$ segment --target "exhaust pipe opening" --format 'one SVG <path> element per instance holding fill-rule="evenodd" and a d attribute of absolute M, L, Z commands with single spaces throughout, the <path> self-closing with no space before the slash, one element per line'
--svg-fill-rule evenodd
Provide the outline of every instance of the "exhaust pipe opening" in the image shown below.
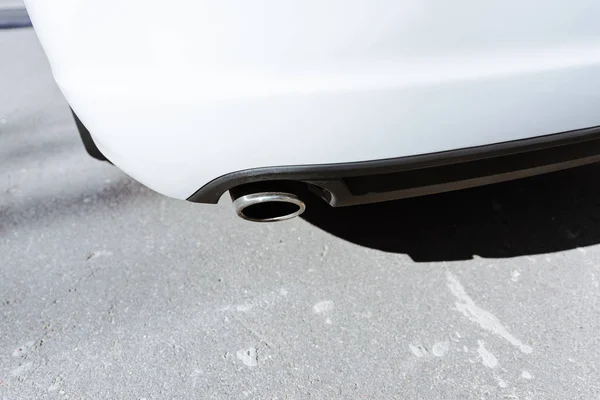
<path fill-rule="evenodd" d="M 250 221 L 259 222 L 271 222 L 287 220 L 298 216 L 304 212 L 306 208 L 306 204 L 293 194 L 282 192 L 261 192 L 248 194 L 235 198 L 233 203 L 237 214 L 242 218 Z"/>

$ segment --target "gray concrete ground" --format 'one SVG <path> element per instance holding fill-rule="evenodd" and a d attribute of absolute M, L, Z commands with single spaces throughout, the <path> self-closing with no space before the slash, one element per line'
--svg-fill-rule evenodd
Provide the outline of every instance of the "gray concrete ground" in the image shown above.
<path fill-rule="evenodd" d="M 23 8 L 24 6 L 24 1 L 22 0 L 0 0 L 0 9 L 15 8 Z"/>
<path fill-rule="evenodd" d="M 595 166 L 518 183 L 389 205 L 368 212 L 427 205 L 400 218 L 392 212 L 376 218 L 358 217 L 358 221 L 386 221 L 385 235 L 354 225 L 348 210 L 335 236 L 301 219 L 271 225 L 247 223 L 236 218 L 226 200 L 216 206 L 196 205 L 163 197 L 135 182 L 110 165 L 93 160 L 84 153 L 65 102 L 50 75 L 49 67 L 32 29 L 0 31 L 0 347 L 0 399 L 302 399 L 306 398 L 509 399 L 591 399 L 600 397 L 600 233 L 600 197 L 595 190 L 599 168 Z M 441 215 L 455 214 L 448 202 L 495 213 L 449 220 Z M 338 238 L 354 228 L 370 241 L 367 247 Z M 420 245 L 418 256 L 402 254 L 403 245 L 411 240 L 413 229 Z M 562 202 L 547 204 L 533 193 L 554 193 Z M 472 253 L 459 262 L 450 247 Z M 415 262 L 429 258 L 441 261 Z"/>

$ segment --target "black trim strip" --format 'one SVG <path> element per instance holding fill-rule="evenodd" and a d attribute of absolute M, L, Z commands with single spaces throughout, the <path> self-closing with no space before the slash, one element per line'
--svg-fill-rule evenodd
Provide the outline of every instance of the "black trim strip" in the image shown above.
<path fill-rule="evenodd" d="M 332 205 L 339 206 L 389 200 L 406 196 L 395 191 L 383 192 L 371 197 L 352 195 L 344 182 L 344 178 L 353 178 L 375 175 L 391 174 L 406 171 L 443 166 L 537 151 L 562 146 L 567 146 L 600 138 L 600 126 L 496 144 L 421 155 L 371 161 L 331 164 L 267 167 L 239 171 L 227 174 L 215 179 L 204 186 L 187 199 L 192 202 L 216 204 L 221 196 L 228 190 L 239 185 L 273 180 L 284 181 L 297 181 L 308 182 L 325 188 L 335 194 L 326 200 Z M 493 182 L 523 177 L 598 161 L 600 157 L 592 157 L 588 154 L 575 154 L 567 161 L 562 156 L 560 160 L 547 160 L 535 166 L 531 166 L 525 170 L 515 167 L 514 177 L 510 177 L 507 172 L 486 177 Z M 475 177 L 456 184 L 450 188 L 433 189 L 430 185 L 420 189 L 431 188 L 423 193 L 416 192 L 411 195 L 420 195 L 480 185 L 482 177 Z M 410 193 L 411 189 L 406 189 L 401 193 Z M 444 182 L 445 187 L 453 182 Z M 473 182 L 465 186 L 468 181 Z"/>
<path fill-rule="evenodd" d="M 110 162 L 102 153 L 97 147 L 90 133 L 71 108 L 71 112 L 73 116 L 79 133 L 83 144 L 88 154 L 92 157 L 98 160 Z"/>

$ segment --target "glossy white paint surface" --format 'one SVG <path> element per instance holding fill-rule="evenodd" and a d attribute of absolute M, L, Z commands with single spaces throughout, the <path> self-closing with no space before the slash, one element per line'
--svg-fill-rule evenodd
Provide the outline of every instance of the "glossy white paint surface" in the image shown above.
<path fill-rule="evenodd" d="M 229 172 L 256 167 L 349 162 L 405 156 L 482 145 L 600 125 L 600 2 L 596 0 L 461 0 L 450 2 L 439 0 L 172 0 L 168 2 L 149 0 L 26 0 L 28 9 L 62 92 L 105 153 L 118 167 L 148 186 L 171 197 L 186 198 L 209 181 Z"/>

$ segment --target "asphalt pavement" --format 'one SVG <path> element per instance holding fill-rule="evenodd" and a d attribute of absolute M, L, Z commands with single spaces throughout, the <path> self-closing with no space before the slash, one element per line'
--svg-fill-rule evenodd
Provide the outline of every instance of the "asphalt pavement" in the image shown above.
<path fill-rule="evenodd" d="M 436 196 L 331 212 L 323 207 L 309 208 L 306 218 L 271 224 L 255 224 L 238 219 L 226 197 L 217 206 L 193 204 L 164 197 L 134 181 L 114 167 L 86 156 L 68 108 L 51 75 L 49 66 L 32 29 L 0 30 L 0 399 L 32 399 L 593 399 L 600 398 L 600 213 L 599 166 L 591 166 L 516 182 Z"/>

